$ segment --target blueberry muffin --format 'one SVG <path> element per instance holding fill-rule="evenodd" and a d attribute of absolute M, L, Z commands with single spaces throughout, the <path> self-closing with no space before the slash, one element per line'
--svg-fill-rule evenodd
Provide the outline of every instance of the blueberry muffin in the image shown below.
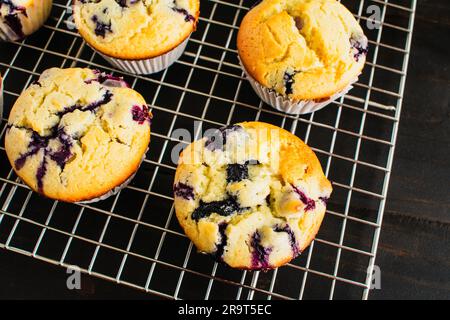
<path fill-rule="evenodd" d="M 362 29 L 352 14 L 337 0 L 265 0 L 249 11 L 243 20 L 238 35 L 238 49 L 240 60 L 250 80 L 263 100 L 282 111 L 299 102 L 322 103 L 331 101 L 349 90 L 352 83 L 356 81 L 364 66 L 368 49 L 368 41 Z M 277 104 L 273 97 L 280 97 L 280 102 L 286 102 L 283 106 Z"/>
<path fill-rule="evenodd" d="M 147 150 L 150 138 L 150 121 L 151 115 L 143 97 L 132 89 L 128 88 L 123 80 L 93 70 L 77 68 L 67 69 L 52 68 L 42 73 L 39 79 L 21 94 L 14 105 L 9 117 L 5 141 L 5 149 L 10 162 L 18 176 L 32 189 L 50 198 L 67 202 L 82 202 L 103 199 L 112 194 L 129 181 L 137 170 Z"/>
<path fill-rule="evenodd" d="M 0 0 L 0 39 L 7 41 L 15 41 L 20 40 L 33 33 L 41 27 L 47 19 L 50 13 L 52 4 L 52 0 Z"/>
<path fill-rule="evenodd" d="M 275 268 L 287 263 L 301 253 L 311 242 L 318 231 L 325 213 L 327 201 L 332 191 L 331 185 L 324 175 L 320 164 L 312 150 L 297 137 L 281 128 L 261 122 L 246 122 L 219 129 L 213 134 L 188 146 L 181 154 L 174 184 L 174 192 L 176 215 L 187 236 L 191 239 L 200 252 L 206 253 L 234 268 L 253 270 L 265 270 Z"/>
<path fill-rule="evenodd" d="M 191 33 L 195 30 L 199 15 L 199 0 L 163 0 L 157 1 L 135 0 L 74 0 L 74 15 L 76 25 L 80 33 L 89 45 L 99 52 L 109 62 L 122 70 L 139 74 L 154 73 L 166 68 L 182 55 Z"/>

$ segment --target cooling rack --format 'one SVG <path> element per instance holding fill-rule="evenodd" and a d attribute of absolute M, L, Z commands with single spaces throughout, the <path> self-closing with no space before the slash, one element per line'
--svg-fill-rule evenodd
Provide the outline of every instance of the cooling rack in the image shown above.
<path fill-rule="evenodd" d="M 251 89 L 238 64 L 236 46 L 236 36 L 241 19 L 255 1 L 231 0 L 202 0 L 198 30 L 192 35 L 186 51 L 179 61 L 167 70 L 152 76 L 135 76 L 115 70 L 89 48 L 73 29 L 69 0 L 55 0 L 50 18 L 41 30 L 22 42 L 0 43 L 0 71 L 4 79 L 5 108 L 0 128 L 0 247 L 63 267 L 77 266 L 84 273 L 145 291 L 158 297 L 172 299 L 367 299 L 372 285 L 377 251 L 399 123 L 414 21 L 416 0 L 342 0 L 360 22 L 369 38 L 370 50 L 364 72 L 351 92 L 321 111 L 300 117 L 285 115 L 263 104 Z M 183 233 L 174 216 L 172 182 L 176 165 L 171 162 L 170 152 L 181 140 L 172 134 L 178 128 L 187 128 L 196 139 L 203 130 L 248 120 L 265 121 L 286 128 L 307 142 L 317 154 L 329 179 L 333 182 L 334 192 L 318 237 L 302 255 L 286 266 L 270 272 L 253 272 L 232 270 L 198 253 Z M 16 176 L 8 163 L 4 147 L 7 115 L 17 96 L 46 68 L 55 67 L 90 67 L 112 72 L 123 77 L 147 99 L 154 115 L 150 150 L 132 183 L 118 194 L 105 201 L 88 205 L 73 205 L 46 199 L 32 192 Z"/>

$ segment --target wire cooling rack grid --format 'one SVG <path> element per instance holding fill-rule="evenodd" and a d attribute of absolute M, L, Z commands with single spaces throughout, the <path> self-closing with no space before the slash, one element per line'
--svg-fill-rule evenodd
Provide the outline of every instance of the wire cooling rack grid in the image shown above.
<path fill-rule="evenodd" d="M 0 247 L 65 267 L 75 265 L 91 275 L 143 290 L 160 297 L 175 299 L 319 299 L 338 298 L 367 299 L 371 283 L 392 164 L 406 75 L 416 4 L 414 0 L 377 0 L 343 1 L 359 20 L 370 40 L 370 51 L 365 69 L 354 89 L 344 97 L 317 113 L 298 117 L 284 115 L 260 102 L 245 79 L 237 61 L 236 36 L 241 19 L 254 1 L 232 0 L 202 0 L 202 17 L 183 57 L 169 69 L 153 76 L 135 76 L 115 70 L 89 48 L 70 26 L 71 14 L 68 0 L 55 0 L 51 17 L 40 31 L 21 43 L 0 43 L 0 70 L 4 78 L 5 96 L 5 109 L 0 129 Z M 194 129 L 194 121 L 201 121 L 203 130 L 245 120 L 260 120 L 282 126 L 302 138 L 314 149 L 334 187 L 334 192 L 322 227 L 317 238 L 302 255 L 283 268 L 265 273 L 232 270 L 198 253 L 183 233 L 175 219 L 171 189 L 175 167 L 170 158 L 171 149 L 180 141 L 171 134 L 177 128 L 191 129 L 193 137 L 199 137 L 201 129 Z M 43 70 L 55 66 L 64 67 L 87 66 L 113 72 L 123 76 L 153 107 L 152 143 L 146 158 L 131 185 L 106 201 L 89 205 L 74 205 L 48 200 L 30 191 L 16 176 L 8 163 L 4 147 L 7 115 L 15 99 Z M 368 8 L 374 5 L 380 10 L 379 28 L 372 30 L 366 28 Z"/>

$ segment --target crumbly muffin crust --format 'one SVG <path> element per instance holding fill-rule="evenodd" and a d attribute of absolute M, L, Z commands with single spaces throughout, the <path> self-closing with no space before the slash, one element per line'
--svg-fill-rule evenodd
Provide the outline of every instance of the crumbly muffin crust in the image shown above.
<path fill-rule="evenodd" d="M 308 246 L 317 233 L 326 210 L 326 203 L 332 191 L 331 185 L 324 175 L 320 164 L 313 151 L 297 137 L 279 127 L 259 122 L 246 122 L 220 129 L 217 134 L 192 143 L 182 152 L 176 174 L 174 185 L 175 208 L 178 220 L 188 236 L 194 243 L 199 251 L 210 254 L 234 268 L 257 270 L 275 268 L 288 262 L 299 254 Z"/>
<path fill-rule="evenodd" d="M 262 85 L 276 92 L 293 100 L 315 100 L 328 98 L 334 94 L 341 91 L 357 78 L 363 68 L 368 48 L 368 42 L 360 26 L 351 13 L 339 2 L 335 0 L 264 0 L 247 14 L 244 18 L 238 34 L 238 52 L 243 65 L 249 74 Z"/>
<path fill-rule="evenodd" d="M 150 123 L 151 115 L 143 97 L 128 87 L 122 79 L 110 76 L 95 70 L 75 68 L 69 69 L 52 68 L 44 72 L 39 79 L 21 94 L 14 105 L 9 118 L 5 141 L 5 149 L 10 162 L 19 177 L 34 190 L 51 198 L 68 202 L 78 202 L 98 198 L 123 183 L 136 172 L 147 149 L 150 137 Z"/>
<path fill-rule="evenodd" d="M 152 58 L 170 51 L 180 44 L 195 30 L 199 15 L 199 0 L 74 0 L 74 14 L 76 26 L 83 37 L 91 46 L 102 53 L 114 58 L 135 60 Z"/>

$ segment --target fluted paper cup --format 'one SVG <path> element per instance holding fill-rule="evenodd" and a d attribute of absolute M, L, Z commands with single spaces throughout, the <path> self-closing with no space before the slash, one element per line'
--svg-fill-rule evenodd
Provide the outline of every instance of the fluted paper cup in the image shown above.
<path fill-rule="evenodd" d="M 265 103 L 282 112 L 294 115 L 307 114 L 320 110 L 332 102 L 348 93 L 353 88 L 353 84 L 359 79 L 357 77 L 345 88 L 326 99 L 316 100 L 298 100 L 300 101 L 293 100 L 281 95 L 273 90 L 262 85 L 251 76 L 247 71 L 239 59 L 242 68 L 245 72 L 246 76 L 252 87 L 257 94 Z"/>
<path fill-rule="evenodd" d="M 155 57 L 147 59 L 137 60 L 128 60 L 111 57 L 100 52 L 94 49 L 97 52 L 107 61 L 113 66 L 123 71 L 134 74 L 151 74 L 159 72 L 169 67 L 176 61 L 179 59 L 185 50 L 190 37 L 186 38 L 182 43 L 172 50 L 162 55 Z"/>

